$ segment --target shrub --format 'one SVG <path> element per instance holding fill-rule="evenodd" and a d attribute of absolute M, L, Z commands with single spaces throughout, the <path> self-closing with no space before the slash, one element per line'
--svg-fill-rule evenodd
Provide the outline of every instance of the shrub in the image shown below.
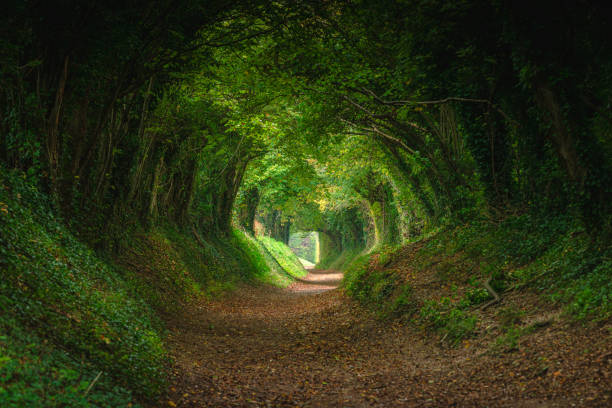
<path fill-rule="evenodd" d="M 478 319 L 470 314 L 457 308 L 450 298 L 445 297 L 438 301 L 433 300 L 425 301 L 419 312 L 419 321 L 426 327 L 432 328 L 443 333 L 443 338 L 454 344 L 472 335 L 475 330 Z"/>

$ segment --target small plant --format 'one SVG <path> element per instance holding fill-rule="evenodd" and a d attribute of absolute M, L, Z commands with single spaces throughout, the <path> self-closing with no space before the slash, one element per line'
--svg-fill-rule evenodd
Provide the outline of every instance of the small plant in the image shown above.
<path fill-rule="evenodd" d="M 523 333 L 523 329 L 514 326 L 509 328 L 508 328 L 504 334 L 497 338 L 492 347 L 494 351 L 501 352 L 509 352 L 513 351 L 518 350 L 519 340 Z"/>
<path fill-rule="evenodd" d="M 413 290 L 411 286 L 406 284 L 401 287 L 400 294 L 396 296 L 389 310 L 389 314 L 393 316 L 403 316 L 412 314 L 415 310 L 416 306 L 416 302 L 413 296 Z"/>
<path fill-rule="evenodd" d="M 497 338 L 492 347 L 493 351 L 500 352 L 510 352 L 515 351 L 519 349 L 520 342 L 520 338 L 525 335 L 531 333 L 535 330 L 535 326 L 522 327 L 512 324 L 502 329 L 503 334 Z"/>
<path fill-rule="evenodd" d="M 449 341 L 454 344 L 458 343 L 463 339 L 470 337 L 474 333 L 476 326 L 478 320 L 476 316 L 471 315 L 461 310 L 454 308 L 450 312 L 446 321 L 446 325 L 443 329 L 447 336 Z"/>
<path fill-rule="evenodd" d="M 380 267 L 384 267 L 393 261 L 396 254 L 398 248 L 394 246 L 382 246 L 377 252 L 378 256 L 377 259 L 377 263 Z"/>
<path fill-rule="evenodd" d="M 520 323 L 521 319 L 524 315 L 524 311 L 514 308 L 516 307 L 508 306 L 510 307 L 502 308 L 497 313 L 498 320 L 499 319 L 502 330 L 509 330 L 514 326 Z"/>
<path fill-rule="evenodd" d="M 474 305 L 478 305 L 490 299 L 491 299 L 491 295 L 487 291 L 486 289 L 474 287 L 475 288 L 469 288 L 465 293 L 463 298 L 461 299 L 460 304 L 463 307 L 469 307 Z"/>
<path fill-rule="evenodd" d="M 612 281 L 610 278 L 612 275 L 612 261 L 604 261 L 594 269 L 591 273 L 581 277 L 565 290 L 560 297 L 570 301 L 568 307 L 568 311 L 578 320 L 583 320 L 597 316 L 596 320 L 604 321 L 612 316 Z"/>
<path fill-rule="evenodd" d="M 477 317 L 457 308 L 450 298 L 446 297 L 438 301 L 431 300 L 425 302 L 419 313 L 419 318 L 425 327 L 430 327 L 442 332 L 445 339 L 453 344 L 457 344 L 460 341 L 472 335 L 476 327 L 477 321 Z"/>
<path fill-rule="evenodd" d="M 443 327 L 445 324 L 444 314 L 448 304 L 450 304 L 450 298 L 443 298 L 438 302 L 432 300 L 426 301 L 419 311 L 419 317 L 421 322 L 426 326 L 431 327 L 437 329 Z"/>
<path fill-rule="evenodd" d="M 497 317 L 500 323 L 500 327 L 502 334 L 497 338 L 492 347 L 493 350 L 497 352 L 511 352 L 519 349 L 520 338 L 524 335 L 533 331 L 535 326 L 523 327 L 517 326 L 520 324 L 525 312 L 512 306 L 511 306 L 500 309 L 497 313 Z"/>
<path fill-rule="evenodd" d="M 372 290 L 372 299 L 377 303 L 382 303 L 386 301 L 392 294 L 395 287 L 395 284 L 392 279 L 382 276 L 380 280 L 376 283 Z"/>

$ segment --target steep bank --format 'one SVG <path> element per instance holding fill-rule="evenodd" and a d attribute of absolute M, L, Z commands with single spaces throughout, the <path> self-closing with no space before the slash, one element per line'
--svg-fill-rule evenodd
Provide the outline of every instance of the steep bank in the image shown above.
<path fill-rule="evenodd" d="M 402 246 L 384 247 L 354 258 L 348 266 L 345 287 L 349 294 L 385 315 L 396 314 L 406 317 L 423 316 L 429 307 L 450 311 L 455 310 L 458 315 L 467 314 L 490 302 L 501 307 L 504 303 L 504 293 L 528 293 L 539 294 L 542 300 L 563 310 L 571 319 L 584 322 L 607 322 L 612 315 L 612 263 L 611 258 L 612 248 L 590 238 L 582 228 L 572 226 L 567 219 L 544 219 L 524 215 L 510 217 L 498 223 L 482 222 L 439 230 L 422 239 Z M 500 302 L 492 302 L 497 294 L 502 297 Z"/>
<path fill-rule="evenodd" d="M 166 333 L 164 320 L 197 299 L 215 297 L 245 282 L 277 282 L 282 274 L 267 267 L 258 248 L 250 245 L 250 239 L 238 230 L 225 239 L 194 236 L 191 231 L 182 232 L 172 227 L 156 227 L 131 236 L 128 244 L 117 256 L 109 257 L 91 250 L 75 236 L 54 213 L 48 197 L 39 191 L 18 172 L 3 170 L 0 174 L 0 383 L 0 405 L 4 407 L 31 407 L 78 406 L 122 407 L 153 399 L 166 388 L 167 369 L 170 362 L 165 345 Z"/>

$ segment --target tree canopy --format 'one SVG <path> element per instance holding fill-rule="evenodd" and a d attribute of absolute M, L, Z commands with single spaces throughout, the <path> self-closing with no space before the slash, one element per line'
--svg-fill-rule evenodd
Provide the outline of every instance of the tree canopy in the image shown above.
<path fill-rule="evenodd" d="M 185 355 L 225 357 L 234 344 L 244 347 L 237 372 L 243 383 L 212 374 L 227 370 L 227 364 L 195 372 L 189 394 L 179 387 L 171 391 L 188 405 L 192 396 L 206 405 L 263 403 L 250 383 L 264 365 L 269 378 L 283 378 L 282 389 L 296 377 L 284 358 L 288 349 L 303 358 L 305 348 L 323 340 L 316 322 L 345 356 L 356 351 L 343 332 L 360 338 L 360 358 L 367 359 L 383 344 L 397 351 L 375 361 L 397 368 L 407 356 L 394 340 L 396 325 L 360 324 L 352 303 L 329 301 L 323 307 L 266 288 L 237 307 L 184 307 L 244 284 L 315 284 L 303 293 L 316 293 L 341 283 L 345 293 L 386 318 L 401 317 L 437 334 L 452 346 L 471 337 L 500 335 L 489 350 L 517 351 L 519 337 L 547 327 L 532 351 L 504 366 L 480 350 L 463 374 L 480 370 L 491 399 L 474 400 L 486 405 L 507 403 L 506 376 L 529 405 L 540 401 L 606 404 L 610 339 L 600 329 L 562 335 L 554 313 L 524 315 L 520 289 L 544 293 L 577 320 L 609 320 L 612 310 L 612 39 L 608 32 L 611 6 L 595 1 L 453 0 L 4 0 L 0 21 L 0 382 L 0 406 L 132 406 L 132 393 L 143 400 L 156 398 L 167 389 L 169 369 L 164 319 L 180 310 Z M 455 353 L 442 377 L 437 373 L 426 383 L 407 371 L 403 379 L 420 390 L 438 386 L 437 400 L 427 392 L 401 403 L 462 405 L 474 392 L 457 381 Z M 295 404 L 289 390 L 315 395 L 311 376 L 265 404 Z M 369 387 L 392 376 L 375 368 L 344 379 Z M 302 263 L 286 244 L 292 239 L 303 247 L 298 252 L 324 271 L 311 282 Z M 353 366 L 329 352 L 320 362 L 331 378 Z M 496 313 L 482 312 L 510 287 L 513 299 Z M 368 394 L 347 403 L 393 405 Z M 276 351 L 278 366 L 253 361 Z M 261 317 L 259 330 L 244 329 L 244 321 Z M 567 362 L 556 347 L 575 343 Z M 542 305 L 529 294 L 525 303 L 534 310 Z M 219 342 L 214 350 L 199 339 L 208 336 Z M 380 395 L 399 401 L 384 385 Z M 445 388 L 443 378 L 452 379 L 453 395 Z M 322 384 L 333 388 L 343 379 L 336 378 Z M 518 374 L 516 362 L 529 364 Z"/>
<path fill-rule="evenodd" d="M 227 233 L 233 220 L 251 231 L 256 214 L 277 237 L 286 236 L 291 225 L 324 231 L 338 239 L 397 242 L 436 226 L 501 217 L 508 213 L 527 211 L 545 214 L 573 213 L 593 236 L 610 237 L 611 159 L 610 115 L 608 107 L 611 55 L 605 28 L 606 7 L 577 1 L 538 6 L 510 2 L 393 0 L 372 2 L 354 0 L 321 2 L 195 1 L 113 2 L 12 2 L 2 21 L 2 107 L 1 156 L 5 165 L 22 169 L 48 189 L 59 209 L 82 234 L 98 245 L 114 247 L 129 225 L 170 221 L 182 225 L 194 225 L 209 233 Z"/>

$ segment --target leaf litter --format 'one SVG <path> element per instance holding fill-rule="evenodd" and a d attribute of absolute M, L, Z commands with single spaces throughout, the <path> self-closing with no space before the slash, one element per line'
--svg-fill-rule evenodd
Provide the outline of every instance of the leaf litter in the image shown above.
<path fill-rule="evenodd" d="M 197 407 L 432 407 L 449 406 L 472 407 L 603 407 L 612 404 L 612 331 L 609 325 L 585 326 L 557 320 L 522 338 L 518 350 L 495 353 L 491 352 L 494 335 L 489 327 L 482 327 L 478 337 L 464 342 L 460 347 L 449 347 L 434 336 L 397 320 L 382 320 L 360 306 L 337 289 L 342 276 L 336 271 L 311 270 L 308 276 L 284 289 L 268 286 L 243 286 L 223 298 L 193 303 L 167 321 L 171 334 L 169 342 L 175 362 L 171 376 L 172 386 L 158 406 Z M 532 302 L 537 308 L 539 300 L 523 296 L 517 302 Z M 484 325 L 490 323 L 483 315 Z"/>

